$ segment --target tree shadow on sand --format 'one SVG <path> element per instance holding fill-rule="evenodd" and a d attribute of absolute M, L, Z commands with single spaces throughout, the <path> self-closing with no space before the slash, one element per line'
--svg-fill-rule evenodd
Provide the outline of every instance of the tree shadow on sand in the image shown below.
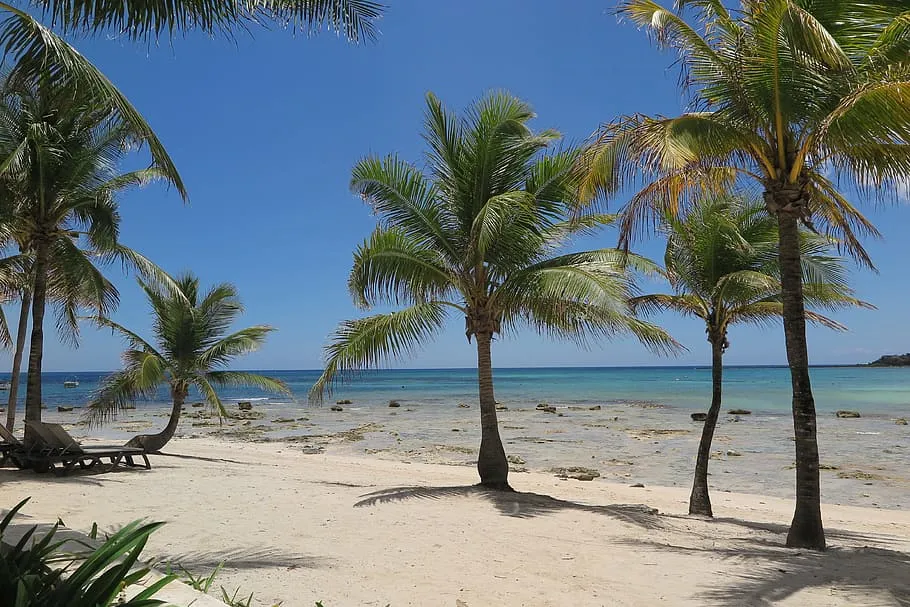
<path fill-rule="evenodd" d="M 353 505 L 356 507 L 365 507 L 418 499 L 435 500 L 479 497 L 493 504 L 503 515 L 518 518 L 530 518 L 567 510 L 586 512 L 607 516 L 648 529 L 657 529 L 662 527 L 661 520 L 656 509 L 640 504 L 616 504 L 603 506 L 591 505 L 559 499 L 543 494 L 513 491 L 509 492 L 491 490 L 479 485 L 466 486 L 436 487 L 419 486 L 390 488 L 362 495 L 362 499 Z"/>
<path fill-rule="evenodd" d="M 895 542 L 896 538 L 888 536 L 865 536 L 847 531 L 828 530 L 829 541 L 846 543 L 823 552 L 788 549 L 783 545 L 787 527 L 782 525 L 770 525 L 734 519 L 719 519 L 716 523 L 726 523 L 760 531 L 780 532 L 780 537 L 730 537 L 728 546 L 717 547 L 710 536 L 692 533 L 681 541 L 695 539 L 694 545 L 682 545 L 639 539 L 620 540 L 627 545 L 683 554 L 703 554 L 743 562 L 742 573 L 729 572 L 722 576 L 700 578 L 710 587 L 696 596 L 703 604 L 730 607 L 776 604 L 805 590 L 824 589 L 848 604 L 885 607 L 910 607 L 910 554 L 893 549 L 849 544 L 859 542 Z"/>
<path fill-rule="evenodd" d="M 290 569 L 302 568 L 313 569 L 331 566 L 332 559 L 324 557 L 285 552 L 274 548 L 233 548 L 224 550 L 188 552 L 180 554 L 161 554 L 155 557 L 155 562 L 175 568 L 182 568 L 195 574 L 204 569 L 212 569 L 222 566 L 226 569 L 245 569 L 285 568 Z"/>

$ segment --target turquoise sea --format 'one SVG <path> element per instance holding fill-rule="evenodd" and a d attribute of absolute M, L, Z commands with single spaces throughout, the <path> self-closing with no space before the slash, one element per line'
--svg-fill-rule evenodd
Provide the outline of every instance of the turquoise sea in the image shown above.
<path fill-rule="evenodd" d="M 528 403 L 547 402 L 569 404 L 624 402 L 651 402 L 675 408 L 698 410 L 705 407 L 710 397 L 711 371 L 706 367 L 670 367 L 586 368 L 504 368 L 495 370 L 496 399 L 505 403 Z M 477 401 L 476 373 L 475 369 L 420 369 L 416 370 L 386 370 L 369 372 L 337 387 L 331 399 L 351 399 L 362 405 L 385 404 L 391 399 L 424 404 Z M 813 387 L 818 408 L 822 413 L 846 408 L 882 415 L 906 414 L 910 409 L 910 368 L 817 367 L 812 369 Z M 790 407 L 789 373 L 785 367 L 727 367 L 725 371 L 725 406 L 751 409 L 757 413 L 786 414 Z M 45 373 L 43 380 L 43 400 L 48 406 L 85 404 L 106 373 L 91 372 Z M 262 371 L 286 382 L 294 392 L 293 401 L 305 405 L 307 391 L 320 373 L 313 370 L 297 371 Z M 278 397 L 247 388 L 230 388 L 221 392 L 226 401 L 253 399 L 269 400 L 273 404 L 292 404 L 287 397 Z M 78 388 L 64 388 L 63 381 L 75 378 L 80 382 Z M 159 398 L 146 404 L 167 402 L 167 393 L 162 389 Z"/>

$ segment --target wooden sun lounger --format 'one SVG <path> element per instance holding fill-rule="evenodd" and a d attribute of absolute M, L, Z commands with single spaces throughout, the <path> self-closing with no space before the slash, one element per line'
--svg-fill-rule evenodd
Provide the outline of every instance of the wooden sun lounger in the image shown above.
<path fill-rule="evenodd" d="M 81 469 L 90 469 L 107 459 L 114 468 L 122 464 L 128 467 L 140 467 L 152 469 L 144 449 L 115 446 L 84 447 L 77 442 L 60 425 L 37 422 L 26 422 L 47 449 L 38 453 L 17 453 L 15 457 L 24 459 L 27 466 L 38 472 L 52 471 L 58 475 L 64 475 L 78 466 Z"/>

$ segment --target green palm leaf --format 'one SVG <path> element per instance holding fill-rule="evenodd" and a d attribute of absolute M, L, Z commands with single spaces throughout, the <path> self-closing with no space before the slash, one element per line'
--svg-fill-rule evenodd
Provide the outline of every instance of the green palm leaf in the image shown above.
<path fill-rule="evenodd" d="M 341 323 L 326 350 L 325 370 L 309 392 L 309 399 L 314 402 L 321 402 L 325 395 L 331 393 L 335 381 L 367 368 L 374 367 L 411 354 L 424 342 L 441 329 L 445 318 L 446 306 L 439 302 L 424 302 L 387 314 L 380 314 Z"/>

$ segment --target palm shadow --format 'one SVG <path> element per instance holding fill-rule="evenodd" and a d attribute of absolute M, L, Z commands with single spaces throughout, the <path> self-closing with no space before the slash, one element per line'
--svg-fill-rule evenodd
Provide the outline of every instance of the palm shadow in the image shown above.
<path fill-rule="evenodd" d="M 647 529 L 658 529 L 663 527 L 657 510 L 641 504 L 630 504 L 592 505 L 558 499 L 547 495 L 528 492 L 491 490 L 480 485 L 436 487 L 418 486 L 390 488 L 362 495 L 361 500 L 355 503 L 353 507 L 366 507 L 418 499 L 431 500 L 454 499 L 472 497 L 479 497 L 493 504 L 502 515 L 518 518 L 531 518 L 566 510 L 585 512 L 608 516 Z"/>
<path fill-rule="evenodd" d="M 805 590 L 825 589 L 848 600 L 852 604 L 886 607 L 910 607 L 910 554 L 896 550 L 865 545 L 846 545 L 833 547 L 824 552 L 787 549 L 781 538 L 746 538 L 730 538 L 731 546 L 721 548 L 714 545 L 686 546 L 641 539 L 619 540 L 624 544 L 680 554 L 702 554 L 744 562 L 746 571 L 740 573 L 728 572 L 716 578 L 716 585 L 695 595 L 703 604 L 724 607 L 739 607 L 745 605 L 771 605 L 790 598 Z M 833 530 L 827 533 L 829 539 L 851 541 L 888 540 L 888 536 L 864 536 L 850 532 Z M 766 525 L 733 519 L 724 519 L 720 521 L 761 530 Z M 782 528 L 785 535 L 786 526 L 769 525 Z M 706 577 L 709 585 L 713 579 Z M 705 535 L 702 540 L 710 539 Z"/>
<path fill-rule="evenodd" d="M 177 569 L 181 568 L 195 574 L 204 569 L 213 569 L 220 566 L 226 569 L 304 568 L 313 569 L 331 566 L 333 560 L 325 557 L 291 553 L 273 548 L 233 548 L 224 550 L 187 552 L 179 554 L 161 554 L 155 557 L 154 562 Z"/>
<path fill-rule="evenodd" d="M 0 470 L 0 484 L 7 482 L 27 480 L 38 480 L 47 484 L 64 484 L 81 483 L 96 486 L 102 486 L 107 483 L 124 483 L 124 480 L 111 478 L 110 475 L 122 473 L 133 473 L 137 470 L 120 466 L 113 467 L 109 464 L 98 464 L 90 469 L 74 469 L 63 475 L 59 476 L 50 472 L 38 473 L 29 469 L 4 468 Z"/>

